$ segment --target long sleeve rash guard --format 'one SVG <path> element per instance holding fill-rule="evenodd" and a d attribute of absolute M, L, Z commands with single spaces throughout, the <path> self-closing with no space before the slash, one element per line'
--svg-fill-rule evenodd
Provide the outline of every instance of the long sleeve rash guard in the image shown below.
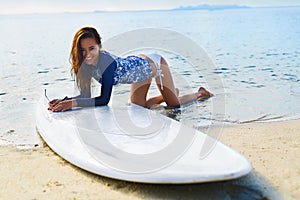
<path fill-rule="evenodd" d="M 76 100 L 79 107 L 100 106 L 106 105 L 109 103 L 111 96 L 112 92 L 112 88 L 114 84 L 114 73 L 117 66 L 117 64 L 112 55 L 106 52 L 100 52 L 99 55 L 99 59 L 97 65 L 98 66 L 90 66 L 84 65 L 80 68 L 82 68 L 81 73 L 84 73 L 83 77 L 85 76 L 88 81 L 92 81 L 91 80 L 92 77 L 96 79 L 100 84 L 101 82 L 101 95 L 94 98 L 91 98 L 90 84 L 89 83 L 89 87 L 81 87 L 80 94 L 79 96 L 71 98 Z"/>

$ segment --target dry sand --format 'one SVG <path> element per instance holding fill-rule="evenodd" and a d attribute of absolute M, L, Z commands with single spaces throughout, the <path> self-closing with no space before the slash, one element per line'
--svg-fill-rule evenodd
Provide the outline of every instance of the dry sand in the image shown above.
<path fill-rule="evenodd" d="M 255 123 L 244 125 L 227 126 L 222 129 L 220 140 L 224 143 L 238 151 L 247 157 L 253 166 L 252 172 L 244 177 L 235 180 L 222 182 L 185 185 L 158 185 L 131 183 L 107 178 L 92 174 L 73 166 L 58 156 L 47 147 L 24 150 L 17 149 L 13 147 L 0 147 L 0 199 L 119 199 L 230 199 L 300 199 L 300 120 L 266 123 Z"/>

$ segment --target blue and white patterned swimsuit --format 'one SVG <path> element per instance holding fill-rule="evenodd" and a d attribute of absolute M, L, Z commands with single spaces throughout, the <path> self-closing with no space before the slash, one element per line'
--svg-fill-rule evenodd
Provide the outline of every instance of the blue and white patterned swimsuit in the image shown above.
<path fill-rule="evenodd" d="M 117 64 L 114 75 L 114 84 L 122 83 L 123 84 L 130 84 L 144 81 L 150 78 L 152 73 L 152 68 L 149 62 L 146 60 L 142 58 L 135 56 L 129 56 L 125 58 L 117 57 L 115 57 L 116 64 Z"/>

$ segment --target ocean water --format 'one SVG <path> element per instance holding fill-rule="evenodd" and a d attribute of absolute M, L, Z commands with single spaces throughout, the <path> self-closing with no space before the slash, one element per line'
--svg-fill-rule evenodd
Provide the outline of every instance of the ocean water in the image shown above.
<path fill-rule="evenodd" d="M 110 41 L 126 32 L 148 28 L 163 30 L 160 39 L 169 37 L 163 33 L 173 31 L 202 48 L 214 65 L 208 66 L 202 65 L 199 57 L 199 65 L 189 62 L 189 58 L 177 53 L 189 50 L 189 46 L 181 41 L 179 37 L 167 42 L 165 48 L 156 48 L 154 41 L 152 48 L 132 49 L 132 52 L 145 51 L 162 53 L 167 60 L 174 75 L 174 80 L 181 94 L 193 92 L 200 86 L 205 86 L 216 95 L 212 99 L 193 103 L 173 112 L 166 112 L 161 109 L 156 110 L 194 127 L 200 129 L 217 123 L 250 123 L 256 121 L 286 120 L 299 117 L 300 105 L 300 7 L 286 7 L 284 8 L 260 8 L 208 11 L 161 11 L 94 13 L 32 14 L 28 15 L 0 15 L 0 48 L 0 75 L 1 79 L 0 96 L 0 145 L 14 145 L 20 147 L 31 147 L 40 142 L 35 129 L 35 120 L 36 104 L 43 93 L 44 89 L 63 88 L 74 88 L 74 82 L 70 74 L 69 54 L 74 33 L 82 26 L 90 25 L 96 27 L 100 33 L 104 41 Z M 124 85 L 115 87 L 114 97 L 119 98 L 126 103 L 128 100 L 129 86 Z M 153 85 L 150 89 L 151 96 L 157 94 L 157 88 Z M 147 36 L 144 40 L 154 40 L 158 38 L 152 38 Z M 174 52 L 174 47 L 183 50 Z M 222 109 L 213 109 L 220 104 Z M 127 45 L 132 41 L 123 41 Z M 122 41 L 117 44 L 122 47 Z M 141 35 L 138 41 L 145 36 Z"/>

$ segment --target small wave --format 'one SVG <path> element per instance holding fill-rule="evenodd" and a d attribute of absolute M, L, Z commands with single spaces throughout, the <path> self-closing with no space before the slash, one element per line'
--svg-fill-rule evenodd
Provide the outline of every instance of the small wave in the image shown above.
<path fill-rule="evenodd" d="M 278 56 L 280 54 L 274 53 L 267 53 L 266 56 Z"/>
<path fill-rule="evenodd" d="M 282 115 L 274 116 L 268 115 L 264 115 L 260 117 L 257 117 L 259 118 L 244 121 L 240 121 L 239 124 L 251 123 L 256 122 L 268 122 L 280 119 L 282 119 L 286 116 Z"/>
<path fill-rule="evenodd" d="M 38 74 L 44 74 L 49 72 L 49 70 L 46 70 L 42 71 L 38 71 Z"/>
<path fill-rule="evenodd" d="M 253 68 L 256 68 L 256 66 L 252 65 L 248 66 L 243 67 L 245 68 L 251 68 L 249 69 Z"/>
<path fill-rule="evenodd" d="M 57 78 L 59 79 L 55 79 L 55 81 L 64 81 L 69 79 L 66 78 Z"/>
<path fill-rule="evenodd" d="M 264 68 L 260 70 L 264 71 L 268 71 L 273 72 L 274 69 L 272 68 Z"/>

